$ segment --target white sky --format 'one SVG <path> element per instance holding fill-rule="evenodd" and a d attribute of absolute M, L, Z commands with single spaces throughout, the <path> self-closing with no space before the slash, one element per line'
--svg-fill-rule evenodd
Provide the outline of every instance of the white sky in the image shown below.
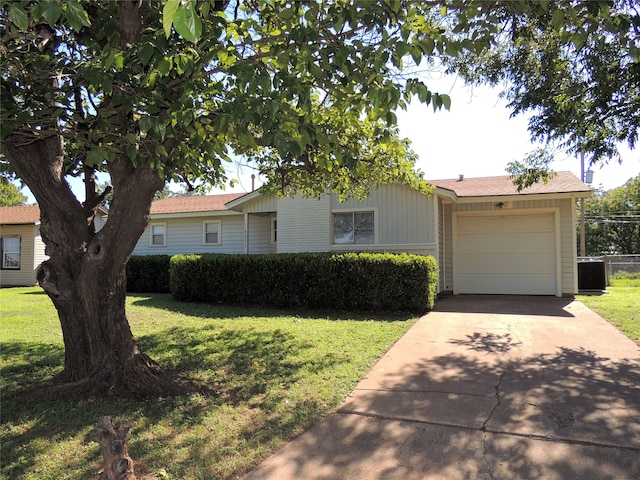
<path fill-rule="evenodd" d="M 460 173 L 470 177 L 505 175 L 507 163 L 516 160 L 522 160 L 527 153 L 542 145 L 538 143 L 532 145 L 527 127 L 528 118 L 524 116 L 510 117 L 510 110 L 506 107 L 507 102 L 499 98 L 499 90 L 486 87 L 476 87 L 472 90 L 453 78 L 448 77 L 434 83 L 433 90 L 440 89 L 439 93 L 449 93 L 452 99 L 451 111 L 442 110 L 434 113 L 432 107 L 412 104 L 407 112 L 400 112 L 398 118 L 401 134 L 411 139 L 414 150 L 419 156 L 418 166 L 424 171 L 427 179 L 457 178 Z M 625 147 L 620 149 L 623 160 L 622 165 L 616 161 L 600 166 L 594 166 L 593 187 L 601 185 L 607 190 L 623 185 L 629 179 L 640 174 L 640 153 L 638 149 L 631 151 Z M 551 167 L 557 171 L 569 170 L 580 178 L 580 159 L 560 152 Z"/>

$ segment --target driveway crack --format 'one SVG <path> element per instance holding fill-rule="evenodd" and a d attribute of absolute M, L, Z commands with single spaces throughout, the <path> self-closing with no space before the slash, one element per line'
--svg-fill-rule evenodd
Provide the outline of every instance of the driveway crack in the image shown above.
<path fill-rule="evenodd" d="M 510 364 L 500 375 L 496 384 L 494 387 L 495 391 L 494 396 L 496 400 L 492 409 L 487 417 L 482 424 L 480 429 L 483 433 L 483 438 L 482 442 L 483 448 L 483 452 L 482 457 L 484 462 L 488 469 L 491 480 L 495 480 L 495 478 L 491 464 L 487 461 L 487 439 L 488 435 L 487 428 L 488 423 L 501 403 L 500 393 L 501 385 L 503 379 L 509 370 L 513 367 Z"/>

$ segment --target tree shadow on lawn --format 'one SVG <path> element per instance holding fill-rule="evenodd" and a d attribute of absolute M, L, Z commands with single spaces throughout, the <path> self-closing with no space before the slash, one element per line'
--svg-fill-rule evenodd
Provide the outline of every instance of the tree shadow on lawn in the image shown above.
<path fill-rule="evenodd" d="M 333 353 L 321 353 L 310 359 L 305 353 L 312 346 L 281 330 L 229 329 L 207 326 L 198 329 L 175 328 L 140 337 L 138 341 L 142 348 L 165 368 L 187 377 L 202 385 L 202 391 L 179 397 L 141 403 L 116 398 L 72 399 L 48 395 L 46 390 L 61 383 L 55 376 L 61 372 L 64 359 L 63 346 L 32 343 L 3 343 L 2 353 L 8 364 L 2 368 L 3 382 L 13 388 L 3 392 L 2 409 L 3 476 L 15 479 L 32 478 L 38 469 L 47 470 L 37 478 L 94 478 L 101 467 L 100 451 L 93 439 L 95 425 L 101 416 L 112 416 L 115 422 L 126 418 L 133 423 L 131 454 L 143 474 L 170 465 L 174 472 L 185 472 L 197 457 L 214 465 L 238 454 L 216 449 L 230 438 L 216 442 L 216 434 L 205 427 L 214 411 L 251 412 L 229 431 L 242 438 L 247 446 L 281 440 L 308 426 L 309 422 L 326 412 L 312 399 L 300 397 L 286 407 L 286 415 L 279 412 L 289 396 L 289 391 L 302 375 L 316 374 L 348 360 Z M 55 446 L 65 443 L 81 446 L 68 453 L 68 458 L 55 461 L 47 460 Z M 168 454 L 177 448 L 190 453 L 181 459 L 170 459 Z M 202 431 L 202 435 L 193 435 L 193 431 Z M 211 477 L 221 473 L 210 472 Z"/>
<path fill-rule="evenodd" d="M 301 370 L 320 366 L 324 369 L 347 359 L 340 359 L 334 354 L 330 353 L 312 360 L 312 365 L 306 360 L 299 359 L 299 354 L 312 347 L 309 343 L 303 342 L 291 334 L 280 330 L 229 329 L 215 325 L 210 325 L 199 328 L 173 328 L 154 335 L 144 335 L 138 338 L 138 342 L 142 349 L 164 367 L 179 374 L 190 375 L 197 382 L 201 382 L 204 391 L 224 397 L 227 402 L 234 404 L 242 402 L 256 395 L 264 394 L 268 386 L 276 380 L 282 385 L 291 385 L 297 381 Z"/>
<path fill-rule="evenodd" d="M 338 321 L 346 320 L 405 321 L 415 319 L 418 315 L 414 312 L 408 312 L 372 311 L 368 312 L 295 308 L 284 308 L 201 303 L 197 302 L 182 302 L 177 300 L 170 294 L 135 294 L 127 294 L 128 299 L 133 299 L 132 304 L 136 306 L 156 308 L 195 317 L 230 320 L 240 317 L 258 318 L 269 317 L 298 317 L 306 319 L 322 319 Z"/>

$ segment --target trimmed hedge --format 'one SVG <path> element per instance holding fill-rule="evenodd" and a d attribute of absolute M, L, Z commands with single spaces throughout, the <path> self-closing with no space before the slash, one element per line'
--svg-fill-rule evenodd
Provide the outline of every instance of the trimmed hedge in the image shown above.
<path fill-rule="evenodd" d="M 217 303 L 244 304 L 271 306 L 301 306 L 313 308 L 331 308 L 355 310 L 429 310 L 434 304 L 438 271 L 434 257 L 404 254 L 358 253 L 303 253 L 296 254 L 240 255 L 221 255 L 211 254 L 175 255 L 170 262 L 170 291 L 178 300 Z"/>
<path fill-rule="evenodd" d="M 152 255 L 148 256 L 131 256 L 126 266 L 127 288 L 127 292 L 134 293 L 170 293 L 169 280 L 170 262 L 171 256 L 167 255 Z"/>

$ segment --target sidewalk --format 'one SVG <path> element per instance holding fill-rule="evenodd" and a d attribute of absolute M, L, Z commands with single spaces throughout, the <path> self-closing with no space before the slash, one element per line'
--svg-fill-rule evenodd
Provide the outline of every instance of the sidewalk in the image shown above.
<path fill-rule="evenodd" d="M 576 301 L 547 297 L 458 296 L 439 300 L 435 310 L 419 320 L 409 332 L 395 344 L 358 385 L 339 410 L 277 452 L 245 476 L 243 480 L 369 479 L 441 479 L 445 480 L 480 479 L 589 479 L 634 480 L 640 478 L 640 348 L 607 322 Z"/>

